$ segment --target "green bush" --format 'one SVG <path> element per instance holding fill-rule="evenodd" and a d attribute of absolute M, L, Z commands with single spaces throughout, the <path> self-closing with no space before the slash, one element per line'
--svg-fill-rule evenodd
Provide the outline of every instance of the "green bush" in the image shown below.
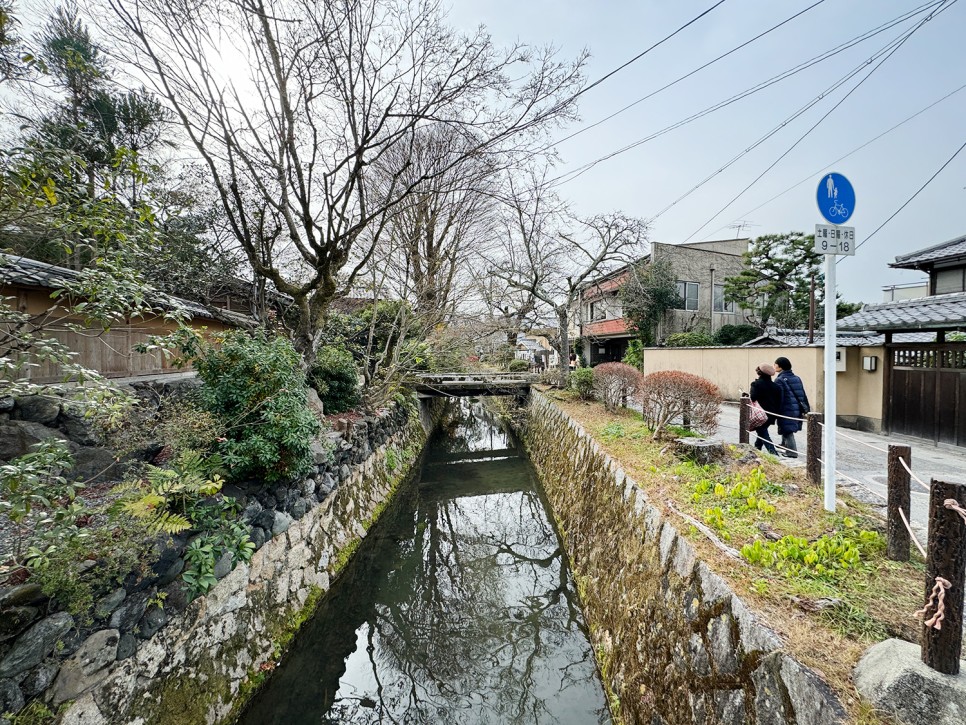
<path fill-rule="evenodd" d="M 644 343 L 639 339 L 633 339 L 629 341 L 627 350 L 621 362 L 634 367 L 639 370 L 642 368 L 644 359 Z"/>
<path fill-rule="evenodd" d="M 306 385 L 298 354 L 290 341 L 284 338 L 231 330 L 219 339 L 220 346 L 205 349 L 194 364 L 205 384 L 200 394 L 204 405 L 216 418 L 224 431 L 222 439 L 216 445 L 232 479 L 261 478 L 271 483 L 294 478 L 306 472 L 313 463 L 310 445 L 320 428 L 318 421 L 306 405 Z"/>
<path fill-rule="evenodd" d="M 594 371 L 590 368 L 579 368 L 570 373 L 570 386 L 578 395 L 581 399 L 586 400 L 593 398 L 594 380 Z"/>
<path fill-rule="evenodd" d="M 711 336 L 704 332 L 693 331 L 671 334 L 666 338 L 665 343 L 668 347 L 704 347 L 715 346 L 715 341 Z"/>
<path fill-rule="evenodd" d="M 527 372 L 529 369 L 529 365 L 528 361 L 520 359 L 514 359 L 509 361 L 506 369 L 510 372 Z"/>
<path fill-rule="evenodd" d="M 340 413 L 354 408 L 359 404 L 360 398 L 357 369 L 351 353 L 343 347 L 327 346 L 318 350 L 316 361 L 310 372 L 309 379 L 312 386 L 316 389 L 322 402 L 326 413 Z"/>
<path fill-rule="evenodd" d="M 720 345 L 741 345 L 757 337 L 761 334 L 760 330 L 756 326 L 749 324 L 725 324 L 715 332 L 714 341 Z"/>

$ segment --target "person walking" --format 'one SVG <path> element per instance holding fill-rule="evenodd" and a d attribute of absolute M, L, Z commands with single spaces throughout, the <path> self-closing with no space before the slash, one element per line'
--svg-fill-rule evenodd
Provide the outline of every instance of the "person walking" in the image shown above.
<path fill-rule="evenodd" d="M 753 402 L 757 402 L 768 415 L 766 422 L 752 432 L 756 434 L 755 447 L 760 450 L 764 447 L 767 452 L 773 455 L 778 455 L 769 433 L 768 428 L 776 422 L 775 412 L 779 412 L 782 405 L 782 389 L 771 379 L 776 371 L 772 364 L 764 363 L 755 368 L 758 378 L 750 384 L 750 397 Z"/>
<path fill-rule="evenodd" d="M 794 434 L 802 429 L 802 419 L 810 410 L 808 399 L 801 379 L 792 372 L 792 365 L 787 357 L 778 357 L 775 362 L 775 366 L 778 371 L 778 375 L 775 381 L 782 393 L 782 401 L 779 412 L 782 417 L 778 418 L 778 430 L 781 435 L 782 441 L 781 445 L 787 450 L 783 451 L 785 456 L 791 458 L 798 458 L 797 447 Z"/>

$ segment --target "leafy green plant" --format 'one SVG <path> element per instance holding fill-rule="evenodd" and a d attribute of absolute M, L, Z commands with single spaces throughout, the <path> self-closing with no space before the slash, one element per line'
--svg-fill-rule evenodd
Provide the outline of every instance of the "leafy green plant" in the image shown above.
<path fill-rule="evenodd" d="M 340 413 L 352 409 L 360 403 L 359 375 L 351 353 L 343 347 L 327 346 L 318 350 L 316 360 L 309 374 L 309 383 L 316 389 L 322 402 L 326 413 Z"/>
<path fill-rule="evenodd" d="M 643 367 L 644 355 L 644 345 L 641 339 L 634 339 L 629 340 L 627 350 L 621 362 L 634 367 L 639 370 Z"/>
<path fill-rule="evenodd" d="M 239 562 L 249 562 L 255 550 L 255 546 L 249 537 L 247 528 L 241 521 L 223 521 L 220 529 L 202 535 L 191 542 L 184 553 L 185 567 L 181 577 L 188 586 L 192 596 L 198 596 L 210 590 L 218 582 L 214 572 L 218 560 L 227 553 L 231 555 L 233 565 Z"/>
<path fill-rule="evenodd" d="M 73 465 L 73 460 L 65 443 L 57 439 L 48 439 L 35 445 L 34 450 L 0 466 L 0 514 L 6 515 L 13 523 L 13 565 L 24 564 L 33 569 L 44 568 L 58 547 L 76 539 L 86 537 L 89 533 L 78 526 L 79 519 L 88 512 L 76 498 L 77 492 L 84 488 L 82 483 L 68 481 L 65 474 Z"/>
<path fill-rule="evenodd" d="M 529 369 L 529 363 L 525 360 L 516 358 L 508 362 L 507 370 L 514 373 L 527 372 Z"/>
<path fill-rule="evenodd" d="M 216 446 L 233 479 L 262 477 L 269 483 L 292 479 L 306 472 L 312 466 L 311 443 L 320 430 L 319 422 L 307 407 L 305 377 L 300 367 L 300 357 L 288 339 L 233 330 L 220 337 L 219 344 L 207 347 L 196 362 L 196 368 L 205 384 L 201 392 L 202 401 L 223 427 L 223 439 Z"/>
<path fill-rule="evenodd" d="M 714 340 L 718 345 L 729 346 L 740 345 L 757 337 L 761 334 L 761 330 L 756 326 L 748 324 L 727 324 L 722 326 L 714 333 Z"/>
<path fill-rule="evenodd" d="M 669 347 L 711 347 L 716 345 L 715 340 L 708 334 L 704 332 L 694 331 L 688 332 L 675 333 L 667 336 L 664 343 Z"/>
<path fill-rule="evenodd" d="M 775 542 L 764 542 L 757 540 L 742 547 L 741 554 L 750 563 L 779 571 L 790 577 L 805 577 L 833 581 L 842 578 L 851 571 L 869 567 L 869 557 L 883 548 L 882 537 L 876 532 L 856 529 L 852 521 L 852 526 L 832 535 L 823 535 L 813 542 L 801 537 L 787 536 Z"/>
<path fill-rule="evenodd" d="M 571 372 L 570 377 L 570 386 L 577 394 L 580 399 L 585 400 L 593 399 L 594 381 L 594 371 L 590 368 L 579 368 Z"/>
<path fill-rule="evenodd" d="M 166 467 L 148 465 L 142 480 L 123 485 L 120 489 L 126 494 L 120 501 L 121 510 L 146 524 L 148 532 L 174 534 L 193 527 L 192 512 L 198 509 L 200 503 L 218 494 L 222 488 L 223 480 L 219 474 L 211 471 L 213 463 L 204 459 L 198 451 L 183 451 Z"/>
<path fill-rule="evenodd" d="M 617 439 L 625 437 L 626 433 L 625 427 L 621 423 L 615 422 L 609 422 L 601 431 L 601 437 L 605 440 L 611 441 Z"/>

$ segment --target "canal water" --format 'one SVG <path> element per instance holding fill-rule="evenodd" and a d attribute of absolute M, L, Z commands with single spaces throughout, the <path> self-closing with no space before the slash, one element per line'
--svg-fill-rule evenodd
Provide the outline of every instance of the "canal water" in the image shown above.
<path fill-rule="evenodd" d="M 429 446 L 420 478 L 403 488 L 333 586 L 316 615 L 302 629 L 288 655 L 239 721 L 244 725 L 321 723 L 564 724 L 611 723 L 570 571 L 531 467 L 519 447 L 478 403 L 453 404 L 452 418 Z"/>

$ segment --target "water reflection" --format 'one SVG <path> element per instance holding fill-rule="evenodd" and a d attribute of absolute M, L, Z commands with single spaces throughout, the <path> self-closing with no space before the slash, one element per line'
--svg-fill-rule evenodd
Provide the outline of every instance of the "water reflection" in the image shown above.
<path fill-rule="evenodd" d="M 609 721 L 570 575 L 527 464 L 506 434 L 479 407 L 466 404 L 430 450 L 421 478 L 384 517 L 299 638 L 289 657 L 243 718 L 242 723 L 538 723 L 604 723 Z"/>

